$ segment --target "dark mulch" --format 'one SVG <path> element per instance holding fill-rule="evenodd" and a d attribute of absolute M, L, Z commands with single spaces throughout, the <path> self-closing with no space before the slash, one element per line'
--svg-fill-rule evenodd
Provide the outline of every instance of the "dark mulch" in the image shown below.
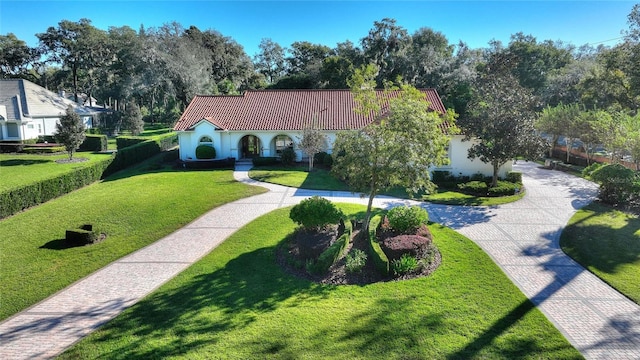
<path fill-rule="evenodd" d="M 399 277 L 381 275 L 375 267 L 370 258 L 360 273 L 351 273 L 346 271 L 346 261 L 344 257 L 331 266 L 326 274 L 320 275 L 309 274 L 305 269 L 305 260 L 300 254 L 298 243 L 310 240 L 302 238 L 310 235 L 303 230 L 298 230 L 285 239 L 276 249 L 276 258 L 279 265 L 288 273 L 317 283 L 339 285 L 361 285 L 387 281 L 404 280 L 427 276 L 437 269 L 441 263 L 441 255 L 436 246 L 432 246 L 432 260 L 428 266 L 422 267 L 416 271 Z M 347 253 L 353 249 L 359 249 L 368 254 L 368 239 L 358 231 L 354 231 L 351 241 L 347 249 Z M 327 247 L 337 239 L 337 232 L 328 231 L 313 235 L 313 240 L 323 243 Z"/>

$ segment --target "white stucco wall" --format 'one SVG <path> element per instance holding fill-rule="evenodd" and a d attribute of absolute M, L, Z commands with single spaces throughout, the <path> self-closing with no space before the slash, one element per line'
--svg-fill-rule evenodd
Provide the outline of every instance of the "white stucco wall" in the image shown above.
<path fill-rule="evenodd" d="M 256 136 L 260 141 L 260 156 L 266 157 L 277 156 L 274 140 L 277 135 L 287 135 L 297 144 L 302 136 L 302 132 L 283 131 L 279 132 L 269 131 L 259 131 L 241 132 L 217 130 L 211 123 L 204 121 L 197 125 L 193 131 L 178 132 L 180 148 L 180 159 L 184 161 L 196 160 L 195 149 L 199 144 L 200 138 L 206 135 L 212 137 L 217 159 L 232 157 L 238 159 L 242 157 L 241 139 L 245 136 L 250 135 Z M 434 169 L 449 171 L 455 176 L 469 176 L 480 173 L 488 176 L 492 175 L 492 167 L 488 164 L 482 162 L 478 159 L 472 160 L 468 159 L 468 149 L 474 143 L 470 141 L 462 142 L 463 136 L 454 135 L 449 146 L 450 161 L 449 165 Z M 332 153 L 333 147 L 337 134 L 336 132 L 324 132 L 327 137 L 327 153 Z M 505 177 L 512 167 L 512 161 L 500 167 L 499 176 Z M 307 156 L 295 145 L 296 161 L 300 161 Z"/>
<path fill-rule="evenodd" d="M 453 136 L 449 147 L 450 165 L 438 168 L 435 170 L 443 170 L 451 172 L 455 176 L 470 176 L 479 173 L 481 173 L 487 176 L 491 176 L 493 172 L 492 166 L 483 162 L 478 159 L 470 160 L 468 157 L 468 150 L 474 143 L 474 141 L 461 141 L 465 136 L 459 135 Z M 512 170 L 512 162 L 510 161 L 499 169 L 499 177 L 505 177 L 508 172 Z"/>

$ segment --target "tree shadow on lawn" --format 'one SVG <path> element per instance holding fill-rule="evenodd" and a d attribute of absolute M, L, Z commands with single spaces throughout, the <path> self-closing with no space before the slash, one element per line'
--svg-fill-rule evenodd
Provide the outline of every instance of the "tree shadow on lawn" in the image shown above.
<path fill-rule="evenodd" d="M 193 276 L 189 282 L 175 289 L 161 290 L 137 304 L 104 327 L 98 338 L 91 340 L 96 343 L 122 338 L 126 334 L 127 340 L 117 342 L 109 353 L 102 355 L 107 358 L 163 358 L 197 352 L 199 347 L 209 346 L 219 341 L 226 331 L 246 327 L 262 314 L 268 313 L 282 306 L 297 306 L 293 304 L 283 305 L 284 301 L 294 296 L 300 300 L 324 297 L 333 287 L 314 283 L 285 274 L 275 263 L 275 247 L 268 247 L 245 253 L 230 261 L 223 267 L 214 271 Z M 175 339 L 170 341 L 166 340 L 167 334 L 175 334 Z M 206 262 L 195 266 L 210 268 L 211 264 Z"/>
<path fill-rule="evenodd" d="M 54 160 L 32 159 L 11 159 L 7 160 L 4 160 L 0 161 L 0 167 L 19 166 L 25 166 L 37 164 L 51 163 Z"/>

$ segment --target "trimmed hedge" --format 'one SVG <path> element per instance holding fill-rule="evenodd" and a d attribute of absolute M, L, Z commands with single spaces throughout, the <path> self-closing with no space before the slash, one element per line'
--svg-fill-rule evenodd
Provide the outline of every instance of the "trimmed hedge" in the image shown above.
<path fill-rule="evenodd" d="M 278 158 L 276 157 L 257 157 L 252 159 L 252 162 L 254 166 L 267 166 L 274 165 L 278 163 Z"/>
<path fill-rule="evenodd" d="M 233 170 L 235 166 L 235 158 L 226 158 L 228 159 L 223 159 L 204 161 L 192 161 L 180 162 L 178 166 L 189 169 L 228 169 Z M 165 159 L 166 162 L 166 156 Z"/>
<path fill-rule="evenodd" d="M 174 133 L 170 133 L 148 138 L 145 141 L 122 149 L 117 151 L 115 158 L 103 175 L 103 178 L 116 172 L 147 159 L 162 152 L 172 148 L 174 140 L 177 140 L 177 135 Z"/>
<path fill-rule="evenodd" d="M 7 217 L 33 206 L 40 204 L 90 184 L 100 179 L 105 171 L 115 158 L 111 158 L 100 161 L 90 165 L 77 168 L 72 171 L 50 178 L 42 180 L 6 191 L 0 194 L 0 218 Z"/>
<path fill-rule="evenodd" d="M 512 182 L 504 181 L 498 181 L 496 186 L 488 189 L 488 195 L 496 197 L 499 196 L 508 196 L 516 194 L 521 189 L 521 185 Z"/>
<path fill-rule="evenodd" d="M 115 139 L 117 140 L 116 141 L 117 149 L 120 150 L 151 140 L 147 137 L 123 136 L 120 136 Z"/>
<path fill-rule="evenodd" d="M 108 140 L 106 135 L 100 135 L 86 134 L 84 142 L 79 146 L 79 151 L 93 151 L 97 152 L 106 151 L 108 146 Z"/>
<path fill-rule="evenodd" d="M 53 153 L 66 152 L 66 148 L 63 146 L 58 146 L 36 147 L 29 147 L 27 146 L 21 151 L 28 154 L 36 154 L 40 153 L 42 154 L 46 153 L 50 154 Z"/>
<path fill-rule="evenodd" d="M 197 146 L 195 151 L 196 159 L 215 159 L 216 155 L 216 151 L 214 147 L 207 145 L 200 145 L 198 146 Z"/>
<path fill-rule="evenodd" d="M 505 180 L 512 183 L 522 184 L 522 173 L 520 172 L 515 171 L 512 171 L 508 172 Z"/>
<path fill-rule="evenodd" d="M 66 230 L 65 239 L 68 243 L 72 245 L 81 246 L 95 243 L 98 239 L 98 235 L 94 232 L 90 230 L 78 229 L 73 229 L 69 230 Z"/>
<path fill-rule="evenodd" d="M 385 254 L 382 250 L 376 238 L 376 234 L 382 219 L 381 215 L 375 215 L 371 220 L 369 224 L 369 245 L 370 255 L 373 262 L 376 268 L 385 276 L 389 274 L 390 265 L 389 260 Z"/>
<path fill-rule="evenodd" d="M 45 202 L 90 184 L 118 171 L 133 165 L 172 147 L 173 139 L 178 139 L 174 133 L 169 133 L 118 151 L 115 156 L 96 162 L 91 165 L 80 167 L 66 173 L 9 190 L 0 194 L 0 218 L 6 217 L 28 208 Z"/>

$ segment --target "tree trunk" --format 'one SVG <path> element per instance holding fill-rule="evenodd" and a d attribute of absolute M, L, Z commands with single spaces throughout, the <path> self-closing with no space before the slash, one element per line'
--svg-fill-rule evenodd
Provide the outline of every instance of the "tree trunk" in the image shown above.
<path fill-rule="evenodd" d="M 313 167 L 313 163 L 314 157 L 315 156 L 311 155 L 309 157 L 309 170 L 307 171 L 312 172 Z"/>
<path fill-rule="evenodd" d="M 568 163 L 570 162 L 571 146 L 572 148 L 573 139 L 570 138 L 566 138 L 566 150 L 567 152 L 566 163 Z"/>
<path fill-rule="evenodd" d="M 495 161 L 492 163 L 493 167 L 493 176 L 492 180 L 491 187 L 493 187 L 497 186 L 498 176 L 499 169 L 500 165 L 497 161 Z"/>
<path fill-rule="evenodd" d="M 74 64 L 72 67 L 73 84 L 74 90 L 74 100 L 77 105 L 78 102 L 78 86 L 77 82 L 78 82 L 77 70 L 77 66 L 74 62 Z"/>
<path fill-rule="evenodd" d="M 362 230 L 366 237 L 367 235 L 368 237 L 369 228 L 369 224 L 371 219 L 372 205 L 373 201 L 375 197 L 375 192 L 372 188 L 369 195 L 369 196 L 367 208 L 365 217 L 365 221 L 364 221 Z"/>
<path fill-rule="evenodd" d="M 555 147 L 557 144 L 559 136 L 555 135 L 554 134 L 553 139 L 551 146 L 549 150 L 549 158 L 552 158 L 553 156 L 553 151 L 555 148 Z"/>

